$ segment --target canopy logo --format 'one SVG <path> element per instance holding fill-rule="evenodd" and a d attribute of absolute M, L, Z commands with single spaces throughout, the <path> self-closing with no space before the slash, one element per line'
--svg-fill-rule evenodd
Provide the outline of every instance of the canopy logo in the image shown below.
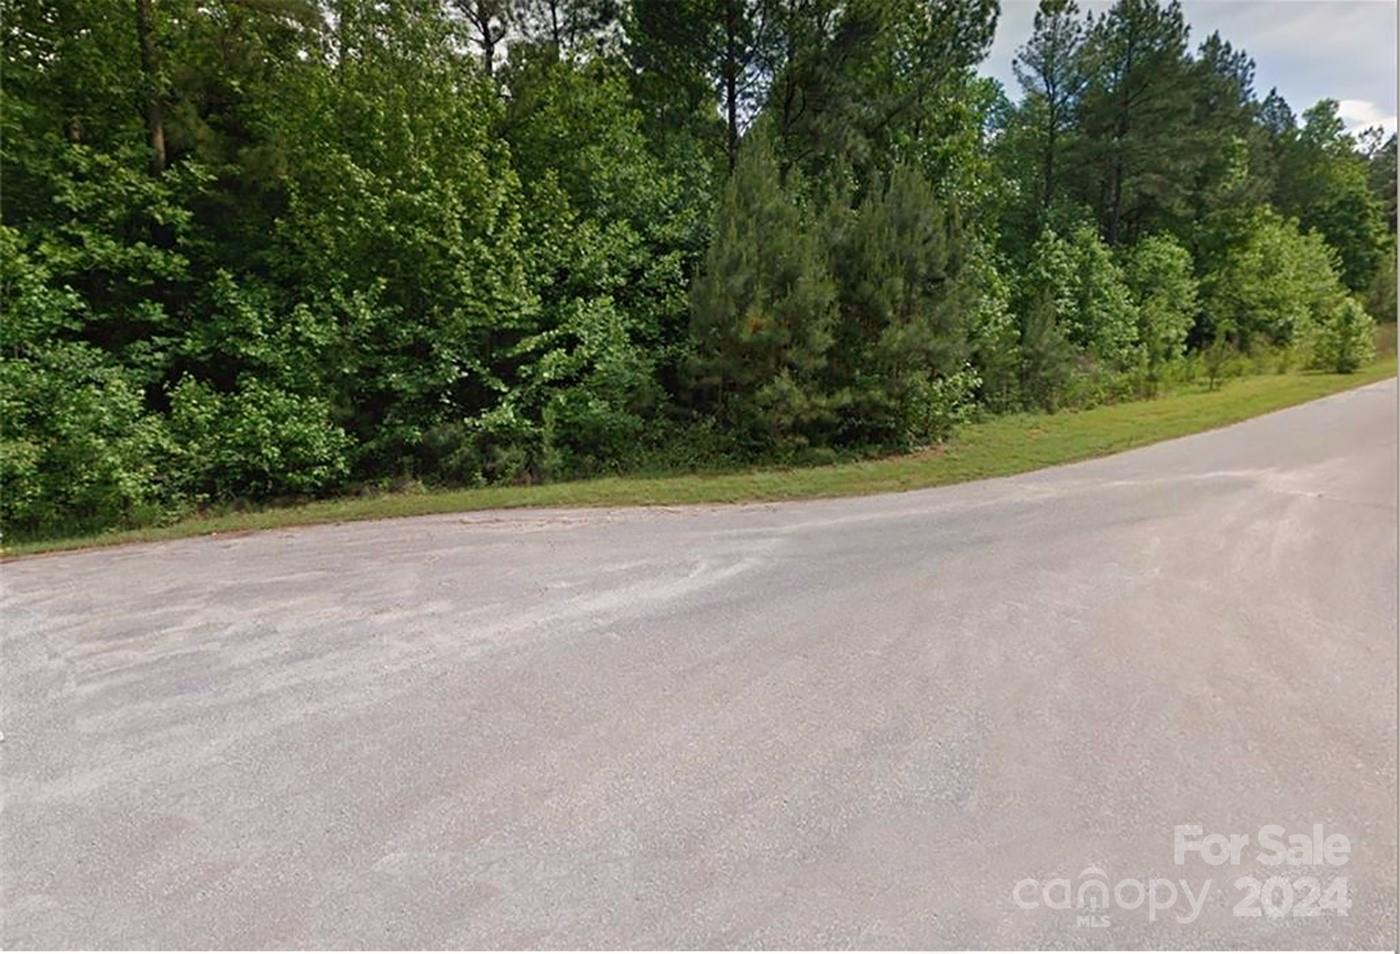
<path fill-rule="evenodd" d="M 1197 861 L 1212 867 L 1258 865 L 1262 874 L 1246 874 L 1233 880 L 1231 913 L 1237 917 L 1290 917 L 1347 916 L 1351 905 L 1348 879 L 1332 870 L 1347 865 L 1352 850 L 1349 838 L 1315 823 L 1307 832 L 1290 832 L 1284 825 L 1263 825 L 1252 834 L 1206 833 L 1201 825 L 1176 825 L 1173 830 L 1173 862 L 1180 867 Z M 1209 878 L 1196 884 L 1185 878 L 1126 878 L 1111 882 L 1105 869 L 1091 864 L 1075 878 L 1022 879 L 1012 887 L 1012 901 L 1019 909 L 1074 912 L 1077 927 L 1108 928 L 1121 912 L 1139 912 L 1150 923 L 1169 917 L 1184 925 L 1199 919 L 1214 882 Z"/>
<path fill-rule="evenodd" d="M 1114 911 L 1145 911 L 1149 923 L 1172 914 L 1180 924 L 1192 923 L 1199 917 L 1212 884 L 1209 878 L 1195 892 L 1187 879 L 1150 878 L 1146 879 L 1126 878 L 1110 883 L 1106 870 L 1096 866 L 1090 866 L 1081 871 L 1077 879 L 1059 877 L 1046 880 L 1027 878 L 1017 882 L 1012 891 L 1013 902 L 1023 910 L 1044 909 L 1075 912 L 1077 927 L 1110 927 Z"/>

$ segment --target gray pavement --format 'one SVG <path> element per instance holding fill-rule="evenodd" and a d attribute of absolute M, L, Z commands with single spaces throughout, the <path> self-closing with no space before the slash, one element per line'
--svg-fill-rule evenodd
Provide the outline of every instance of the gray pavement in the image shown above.
<path fill-rule="evenodd" d="M 1396 947 L 1397 391 L 1393 380 L 1221 430 L 1083 464 L 955 487 L 858 499 L 741 507 L 484 513 L 310 528 L 31 558 L 4 564 L 0 666 L 4 947 L 471 947 L 728 946 Z M 1346 836 L 1345 864 L 1264 865 L 1259 827 Z M 1173 858 L 1176 825 L 1251 838 L 1237 864 Z M 1313 891 L 1342 877 L 1350 908 L 1306 903 Z M 1111 887 L 1107 907 L 1084 906 L 1080 887 L 1100 876 Z M 1277 879 L 1254 918 L 1244 878 Z M 1166 907 L 1164 881 L 1200 896 Z M 1139 882 L 1162 902 L 1133 906 Z"/>

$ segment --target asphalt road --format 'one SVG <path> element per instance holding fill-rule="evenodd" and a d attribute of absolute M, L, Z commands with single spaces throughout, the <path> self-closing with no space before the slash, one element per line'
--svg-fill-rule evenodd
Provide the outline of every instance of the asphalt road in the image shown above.
<path fill-rule="evenodd" d="M 859 499 L 745 507 L 488 513 L 321 527 L 33 558 L 2 566 L 3 946 L 277 946 L 1396 947 L 1397 392 L 1394 380 L 1225 429 L 1093 462 L 959 487 Z M 1260 826 L 1346 837 L 1346 856 L 1264 865 Z M 1174 857 L 1175 825 L 1249 837 L 1237 863 Z M 1250 878 L 1273 879 L 1259 917 L 1246 916 Z M 1091 865 L 1111 888 L 1107 907 L 1092 906 Z"/>

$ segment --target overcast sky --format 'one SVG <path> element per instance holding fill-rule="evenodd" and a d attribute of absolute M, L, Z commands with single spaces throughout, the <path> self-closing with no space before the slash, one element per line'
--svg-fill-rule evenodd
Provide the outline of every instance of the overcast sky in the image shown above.
<path fill-rule="evenodd" d="M 1354 131 L 1378 123 L 1393 132 L 1396 128 L 1396 3 L 1392 0 L 1183 0 L 1182 6 L 1191 30 L 1192 48 L 1216 29 L 1237 48 L 1243 47 L 1256 62 L 1256 89 L 1261 97 L 1275 86 L 1297 114 L 1323 97 L 1339 100 L 1343 117 Z M 1010 66 L 1016 50 L 1030 36 L 1036 0 L 1003 0 L 996 38 L 981 71 L 1002 81 L 1012 96 L 1020 93 Z M 1080 9 L 1106 10 L 1110 3 L 1079 0 Z"/>

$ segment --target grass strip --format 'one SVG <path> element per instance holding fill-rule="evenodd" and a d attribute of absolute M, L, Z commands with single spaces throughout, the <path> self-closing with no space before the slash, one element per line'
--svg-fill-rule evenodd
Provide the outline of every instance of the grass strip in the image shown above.
<path fill-rule="evenodd" d="M 621 476 L 529 486 L 500 486 L 343 497 L 288 506 L 192 517 L 167 525 L 64 538 L 15 541 L 4 547 L 5 556 L 339 522 L 522 507 L 580 507 L 730 503 L 807 499 L 905 491 L 1019 473 L 1113 453 L 1219 427 L 1395 376 L 1397 363 L 1392 356 L 1351 375 L 1294 372 L 1234 379 L 1213 392 L 1199 386 L 1161 397 L 1054 414 L 1024 413 L 993 417 L 962 428 L 954 439 L 936 448 L 912 454 L 814 467 L 760 468 L 732 472 L 644 477 Z"/>

